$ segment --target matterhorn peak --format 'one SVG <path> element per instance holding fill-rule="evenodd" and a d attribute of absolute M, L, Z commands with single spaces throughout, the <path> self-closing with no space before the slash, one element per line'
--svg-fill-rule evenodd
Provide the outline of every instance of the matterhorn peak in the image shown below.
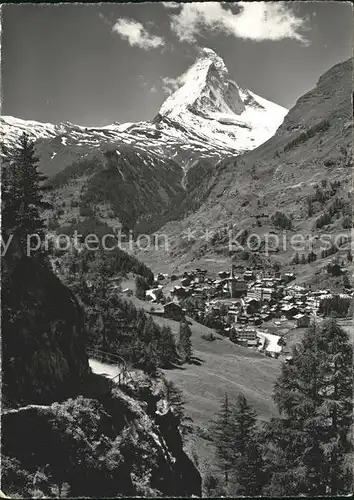
<path fill-rule="evenodd" d="M 215 69 L 219 74 L 220 78 L 228 78 L 228 70 L 226 65 L 222 58 L 212 49 L 204 47 L 199 50 L 198 57 L 195 64 L 202 64 L 213 65 Z"/>
<path fill-rule="evenodd" d="M 245 107 L 239 94 L 237 84 L 229 79 L 229 72 L 222 58 L 213 50 L 209 48 L 201 48 L 197 58 L 194 63 L 180 79 L 184 84 L 164 102 L 160 110 L 160 115 L 165 116 L 174 117 L 187 110 L 197 114 L 208 114 L 217 112 L 226 113 L 234 113 L 238 115 L 244 111 Z M 215 119 L 211 115 L 210 118 Z"/>
<path fill-rule="evenodd" d="M 224 146 L 230 147 L 241 152 L 255 147 L 271 137 L 281 122 L 287 110 L 258 96 L 249 90 L 239 87 L 230 77 L 228 69 L 222 58 L 212 48 L 200 48 L 195 63 L 178 79 L 183 85 L 168 97 L 161 107 L 159 113 L 160 118 L 165 118 L 182 127 L 195 130 L 199 137 L 213 138 L 214 143 L 218 142 Z"/>

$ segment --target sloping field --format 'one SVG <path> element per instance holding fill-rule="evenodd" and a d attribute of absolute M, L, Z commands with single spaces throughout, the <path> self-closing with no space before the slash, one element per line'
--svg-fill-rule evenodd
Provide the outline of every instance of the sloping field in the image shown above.
<path fill-rule="evenodd" d="M 207 427 L 212 419 L 218 411 L 220 406 L 220 402 L 226 392 L 231 400 L 236 398 L 241 391 L 255 408 L 262 419 L 267 419 L 276 414 L 276 410 L 272 398 L 273 386 L 280 367 L 280 361 L 269 358 L 247 349 L 235 345 L 227 339 L 221 338 L 211 342 L 201 338 L 201 334 L 209 329 L 192 321 L 192 343 L 197 364 L 184 365 L 181 369 L 165 370 L 166 376 L 182 389 L 185 397 L 187 412 L 197 425 Z"/>
<path fill-rule="evenodd" d="M 260 418 L 267 419 L 276 414 L 276 410 L 272 398 L 273 386 L 280 369 L 280 361 L 265 356 L 249 349 L 238 346 L 227 339 L 218 335 L 212 330 L 189 318 L 192 334 L 192 342 L 195 360 L 193 364 L 186 364 L 179 368 L 164 371 L 167 378 L 174 382 L 183 391 L 186 403 L 187 413 L 198 426 L 207 427 L 219 409 L 221 400 L 227 392 L 232 401 L 241 391 L 257 411 Z M 179 322 L 156 316 L 152 316 L 157 324 L 170 326 L 174 334 L 178 335 L 179 329 Z M 132 300 L 135 305 L 149 311 L 151 305 L 132 296 Z M 212 333 L 218 338 L 212 342 L 201 338 L 202 333 Z"/>
<path fill-rule="evenodd" d="M 280 369 L 281 361 L 267 357 L 249 349 L 238 346 L 227 339 L 218 335 L 212 330 L 188 318 L 192 332 L 192 341 L 194 356 L 194 364 L 184 364 L 181 368 L 176 368 L 164 371 L 167 378 L 175 383 L 178 388 L 182 390 L 185 403 L 186 415 L 192 418 L 195 431 L 188 434 L 185 448 L 192 458 L 195 452 L 198 457 L 199 469 L 204 477 L 209 470 L 214 470 L 216 466 L 215 459 L 215 448 L 211 442 L 203 438 L 197 428 L 209 429 L 220 407 L 220 403 L 226 392 L 232 402 L 241 391 L 255 408 L 261 420 L 266 420 L 277 414 L 276 408 L 272 399 L 273 386 Z M 157 324 L 169 326 L 174 334 L 178 337 L 179 329 L 179 322 L 157 316 L 152 316 Z M 137 308 L 143 308 L 148 313 L 151 307 L 151 303 L 140 300 L 134 297 L 129 298 Z M 212 333 L 216 336 L 216 340 L 209 341 L 202 338 L 202 334 Z"/>

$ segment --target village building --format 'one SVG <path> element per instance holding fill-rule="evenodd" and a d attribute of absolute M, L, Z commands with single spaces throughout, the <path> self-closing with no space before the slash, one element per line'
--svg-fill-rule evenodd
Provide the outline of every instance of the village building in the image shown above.
<path fill-rule="evenodd" d="M 230 277 L 228 280 L 228 288 L 231 298 L 235 298 L 244 296 L 247 292 L 248 287 L 246 281 L 241 279 L 238 279 L 234 277 Z"/>
<path fill-rule="evenodd" d="M 163 296 L 162 286 L 159 286 L 159 287 L 147 290 L 145 293 L 145 298 L 153 302 L 156 302 L 162 298 Z"/>
<path fill-rule="evenodd" d="M 249 281 L 255 280 L 256 277 L 253 271 L 249 270 L 246 270 L 243 275 L 244 280 Z"/>
<path fill-rule="evenodd" d="M 164 308 L 160 306 L 155 308 L 154 306 L 151 306 L 149 313 L 150 314 L 156 316 L 163 317 L 164 315 Z"/>
<path fill-rule="evenodd" d="M 164 316 L 167 318 L 174 319 L 172 320 L 180 321 L 184 318 L 185 314 L 185 311 L 180 304 L 177 303 L 172 301 L 164 305 Z"/>
<path fill-rule="evenodd" d="M 296 326 L 299 327 L 309 327 L 310 323 L 310 319 L 309 315 L 305 314 L 300 314 L 295 315 L 293 319 L 296 320 Z"/>
<path fill-rule="evenodd" d="M 248 314 L 251 314 L 256 312 L 260 309 L 261 305 L 261 303 L 259 299 L 251 298 L 246 298 L 243 303 L 243 307 L 244 311 Z"/>
<path fill-rule="evenodd" d="M 249 315 L 247 314 L 239 314 L 236 319 L 236 322 L 239 324 L 247 324 L 249 321 Z"/>
<path fill-rule="evenodd" d="M 295 306 L 290 304 L 289 305 L 283 306 L 281 309 L 281 314 L 285 316 L 286 319 L 292 319 L 295 315 L 299 313 L 299 309 Z"/>
<path fill-rule="evenodd" d="M 281 301 L 283 303 L 294 303 L 296 299 L 295 298 L 293 295 L 288 295 L 284 297 Z"/>
<path fill-rule="evenodd" d="M 219 273 L 218 271 L 218 276 L 219 276 L 221 280 L 225 279 L 230 277 L 230 272 L 228 271 L 220 271 Z"/>
<path fill-rule="evenodd" d="M 227 321 L 231 324 L 233 324 L 237 322 L 237 318 L 239 314 L 239 311 L 234 309 L 229 309 L 227 315 Z"/>
<path fill-rule="evenodd" d="M 259 286 L 255 286 L 247 290 L 247 299 L 254 299 L 260 301 L 262 296 L 261 287 Z"/>
<path fill-rule="evenodd" d="M 197 268 L 195 272 L 196 274 L 196 281 L 199 283 L 204 283 L 206 278 L 207 271 L 208 270 L 204 269 Z"/>
<path fill-rule="evenodd" d="M 254 347 L 258 345 L 257 331 L 253 328 L 247 327 L 242 329 L 234 328 L 230 333 L 230 338 L 233 342 L 237 343 L 246 347 Z"/>
<path fill-rule="evenodd" d="M 294 273 L 290 272 L 291 273 L 284 273 L 283 278 L 286 283 L 290 283 L 289 282 L 294 280 L 296 278 Z"/>
<path fill-rule="evenodd" d="M 288 294 L 291 295 L 296 298 L 300 298 L 304 296 L 307 292 L 306 288 L 303 287 L 298 285 L 294 285 L 287 288 Z"/>
<path fill-rule="evenodd" d="M 190 294 L 190 290 L 182 286 L 173 286 L 175 287 L 171 290 L 170 291 L 171 296 L 174 296 L 178 298 L 184 298 L 189 296 Z"/>
<path fill-rule="evenodd" d="M 191 281 L 190 277 L 184 277 L 183 279 L 182 277 L 181 284 L 182 286 L 186 287 L 190 286 L 191 282 Z"/>
<path fill-rule="evenodd" d="M 184 271 L 182 278 L 189 278 L 190 282 L 191 281 L 195 279 L 195 272 L 191 271 L 186 271 L 185 273 Z"/>
<path fill-rule="evenodd" d="M 261 301 L 265 301 L 269 302 L 276 299 L 276 291 L 274 287 L 268 287 L 262 286 L 258 284 L 250 288 L 247 292 L 247 298 L 250 299 L 255 299 Z"/>
<path fill-rule="evenodd" d="M 268 302 L 274 300 L 275 298 L 276 293 L 275 288 L 271 287 L 262 287 L 261 290 L 261 300 L 268 301 Z"/>
<path fill-rule="evenodd" d="M 259 325 L 263 322 L 262 321 L 261 315 L 258 315 L 256 314 L 250 317 L 249 318 L 249 323 L 251 323 L 255 325 Z"/>

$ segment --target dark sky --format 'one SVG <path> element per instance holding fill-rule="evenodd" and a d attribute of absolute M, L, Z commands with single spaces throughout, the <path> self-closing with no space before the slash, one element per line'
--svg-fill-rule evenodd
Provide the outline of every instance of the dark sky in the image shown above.
<path fill-rule="evenodd" d="M 224 60 L 229 69 L 231 78 L 263 97 L 290 108 L 302 94 L 313 87 L 322 73 L 338 62 L 348 59 L 352 54 L 351 28 L 353 20 L 351 4 L 342 2 L 288 2 L 284 5 L 277 3 L 280 13 L 269 4 L 253 2 L 244 6 L 220 4 L 192 4 L 167 6 L 162 4 L 115 4 L 3 5 L 2 13 L 2 114 L 46 122 L 68 121 L 84 125 L 104 125 L 117 121 L 121 122 L 145 120 L 154 117 L 166 96 L 163 78 L 174 79 L 183 74 L 195 59 L 198 45 L 213 48 Z M 287 21 L 284 26 L 279 20 L 279 15 L 283 20 L 285 12 Z"/>

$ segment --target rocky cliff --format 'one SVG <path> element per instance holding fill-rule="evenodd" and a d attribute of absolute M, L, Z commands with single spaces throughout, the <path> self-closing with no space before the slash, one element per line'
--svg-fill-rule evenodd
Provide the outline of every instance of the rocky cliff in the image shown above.
<path fill-rule="evenodd" d="M 54 275 L 49 269 L 19 252 L 17 255 L 12 254 L 4 257 L 2 263 L 2 350 L 3 404 L 11 406 L 28 403 L 47 403 L 73 395 L 89 370 L 88 362 L 85 350 L 85 332 L 82 312 L 74 295 Z"/>
<path fill-rule="evenodd" d="M 116 386 L 102 392 L 98 398 L 79 397 L 47 406 L 33 405 L 6 412 L 3 416 L 2 426 L 3 434 L 2 438 L 3 466 L 2 488 L 6 494 L 31 496 L 39 492 L 50 497 L 64 494 L 73 497 L 162 496 L 201 496 L 201 478 L 199 472 L 184 451 L 179 428 L 179 418 L 167 404 L 163 394 L 156 387 L 159 383 L 139 374 L 136 380 L 123 389 Z"/>

